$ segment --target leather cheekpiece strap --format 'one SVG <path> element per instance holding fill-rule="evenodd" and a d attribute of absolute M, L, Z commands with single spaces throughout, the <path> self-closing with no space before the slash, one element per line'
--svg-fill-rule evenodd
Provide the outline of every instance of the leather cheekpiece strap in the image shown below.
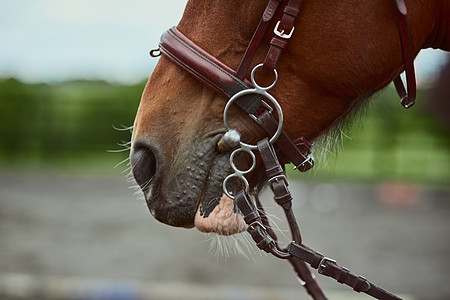
<path fill-rule="evenodd" d="M 274 30 L 274 35 L 271 41 L 271 45 L 265 59 L 264 63 L 264 67 L 269 70 L 276 69 L 276 67 L 283 51 L 287 47 L 287 42 L 291 36 L 293 32 L 296 19 L 300 11 L 301 5 L 302 7 L 303 0 L 290 0 L 283 11 L 284 13 L 281 19 Z"/>
<path fill-rule="evenodd" d="M 270 0 L 265 10 L 262 18 L 249 44 L 243 57 L 236 73 L 236 76 L 241 79 L 245 78 L 247 74 L 254 57 L 267 30 L 269 24 L 275 14 L 278 7 L 281 2 L 280 0 Z"/>

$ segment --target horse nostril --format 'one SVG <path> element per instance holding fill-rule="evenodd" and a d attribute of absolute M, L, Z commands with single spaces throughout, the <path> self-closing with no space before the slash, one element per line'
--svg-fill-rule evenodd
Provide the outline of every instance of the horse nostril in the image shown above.
<path fill-rule="evenodd" d="M 148 192 L 154 178 L 156 174 L 157 166 L 157 160 L 153 150 L 152 150 L 150 146 L 141 142 L 135 142 L 130 155 L 130 159 L 132 170 L 133 175 L 136 181 L 144 193 Z"/>

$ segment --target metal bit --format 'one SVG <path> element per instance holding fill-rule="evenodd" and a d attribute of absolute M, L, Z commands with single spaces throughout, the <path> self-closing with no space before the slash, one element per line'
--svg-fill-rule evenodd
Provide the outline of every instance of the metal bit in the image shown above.
<path fill-rule="evenodd" d="M 218 142 L 217 145 L 217 149 L 221 152 L 226 152 L 232 150 L 236 148 L 240 145 L 240 134 L 236 130 L 232 129 L 228 131 L 227 131 Z"/>

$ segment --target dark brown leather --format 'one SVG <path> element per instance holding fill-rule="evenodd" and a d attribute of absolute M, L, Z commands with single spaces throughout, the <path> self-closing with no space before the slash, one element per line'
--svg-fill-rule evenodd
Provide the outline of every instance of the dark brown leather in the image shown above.
<path fill-rule="evenodd" d="M 406 109 L 414 105 L 416 97 L 416 82 L 414 66 L 414 59 L 412 51 L 412 43 L 409 29 L 406 16 L 407 16 L 407 11 L 406 6 L 404 0 L 394 0 L 397 8 L 397 18 L 399 34 L 400 38 L 407 83 L 407 91 L 406 91 L 402 80 L 400 76 L 397 76 L 394 80 L 394 85 L 401 99 L 401 103 Z"/>
<path fill-rule="evenodd" d="M 274 195 L 274 199 L 283 209 L 288 210 L 292 208 L 292 202 L 293 198 L 288 188 L 288 183 L 284 174 L 284 170 L 281 165 L 273 148 L 268 141 L 268 138 L 262 140 L 257 144 L 260 155 L 265 167 L 266 171 L 266 176 L 268 180 L 270 188 L 272 189 Z M 297 239 L 300 244 L 301 242 L 301 237 L 302 236 L 298 235 Z"/>
<path fill-rule="evenodd" d="M 300 11 L 301 6 L 303 2 L 302 0 L 290 0 L 284 10 L 284 13 L 281 19 L 277 28 L 279 32 L 284 32 L 285 34 L 289 34 L 293 30 L 295 23 L 297 17 Z M 271 41 L 271 45 L 265 59 L 264 63 L 264 67 L 269 70 L 276 69 L 279 60 L 284 49 L 287 45 L 288 38 L 284 38 L 274 34 L 274 35 Z"/>
<path fill-rule="evenodd" d="M 284 157 L 283 163 L 292 162 L 297 169 L 302 172 L 306 172 L 314 166 L 314 161 L 307 158 L 310 153 L 310 148 L 304 147 L 300 148 L 290 139 L 283 130 L 280 136 L 276 141 L 275 144 Z M 274 118 L 266 111 L 258 116 L 258 120 L 264 129 L 271 137 L 276 131 L 278 124 Z M 303 137 L 298 140 L 304 141 Z"/>
<path fill-rule="evenodd" d="M 239 192 L 236 196 L 235 200 L 238 205 L 240 210 L 244 217 L 246 224 L 248 224 L 248 231 L 252 237 L 256 244 L 261 250 L 271 253 L 276 246 L 276 244 L 272 237 L 267 232 L 265 227 L 262 223 L 262 221 L 253 201 L 248 194 L 243 192 Z"/>
<path fill-rule="evenodd" d="M 269 23 L 272 19 L 281 1 L 279 0 L 270 0 L 266 8 L 262 18 L 249 44 L 243 57 L 236 73 L 236 76 L 241 79 L 244 79 L 247 75 L 249 68 L 259 46 L 267 30 Z"/>
<path fill-rule="evenodd" d="M 365 278 L 351 273 L 347 268 L 339 266 L 334 260 L 327 258 L 320 253 L 313 250 L 305 246 L 294 243 L 291 243 L 288 248 L 288 252 L 294 256 L 310 264 L 312 268 L 318 269 L 320 274 L 333 278 L 342 284 L 345 284 L 351 287 L 356 291 L 365 293 L 377 299 L 388 300 L 401 300 L 402 298 L 396 296 L 370 282 Z"/>
<path fill-rule="evenodd" d="M 220 94 L 224 95 L 229 98 L 238 92 L 249 88 L 251 84 L 236 77 L 233 70 L 187 38 L 175 26 L 163 34 L 160 41 L 160 51 L 176 63 L 183 69 L 187 71 Z"/>

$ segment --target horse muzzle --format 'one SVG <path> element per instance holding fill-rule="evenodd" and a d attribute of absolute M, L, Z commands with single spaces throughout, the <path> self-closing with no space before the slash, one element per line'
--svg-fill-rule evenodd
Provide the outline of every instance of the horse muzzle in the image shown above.
<path fill-rule="evenodd" d="M 222 186 L 223 179 L 230 173 L 229 153 L 219 151 L 216 144 L 223 134 L 218 134 L 203 139 L 198 143 L 193 141 L 182 146 L 174 152 L 161 146 L 154 140 L 150 138 L 138 138 L 133 142 L 130 157 L 131 167 L 134 178 L 142 191 L 151 214 L 159 221 L 172 226 L 190 228 L 195 226 L 195 218 L 198 210 L 203 218 L 208 218 L 218 204 L 223 195 Z M 214 218 L 213 213 L 210 217 Z"/>
<path fill-rule="evenodd" d="M 172 197 L 168 196 L 171 190 L 166 188 L 165 164 L 161 149 L 156 143 L 148 141 L 141 140 L 133 142 L 130 158 L 132 173 L 143 194 L 150 212 L 158 221 L 172 226 L 190 228 L 194 227 L 194 217 L 199 203 L 191 197 L 186 190 L 180 193 L 174 191 L 176 195 Z"/>

